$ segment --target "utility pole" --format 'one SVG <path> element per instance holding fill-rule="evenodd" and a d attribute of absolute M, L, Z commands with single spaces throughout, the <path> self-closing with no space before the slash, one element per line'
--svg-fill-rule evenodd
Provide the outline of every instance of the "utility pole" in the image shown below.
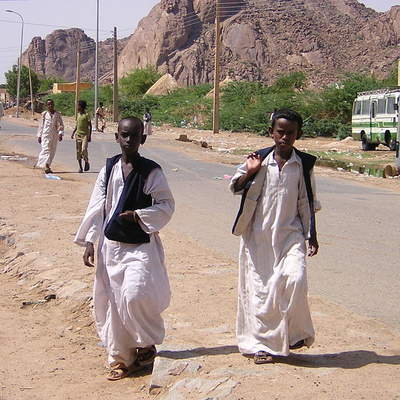
<path fill-rule="evenodd" d="M 17 119 L 19 116 L 19 112 L 20 94 L 21 70 L 22 66 L 22 52 L 23 40 L 24 24 L 24 20 L 21 14 L 15 11 L 11 10 L 6 10 L 6 12 L 13 13 L 19 16 L 21 20 L 21 27 L 20 48 L 20 55 L 18 61 L 18 68 L 17 89 L 17 102 L 16 107 L 17 107 L 16 111 L 16 115 Z"/>
<path fill-rule="evenodd" d="M 400 174 L 400 96 L 398 97 L 397 98 L 396 105 L 395 105 L 397 113 L 397 128 L 396 147 L 395 146 L 396 153 L 395 155 L 396 161 L 397 174 Z M 398 62 L 398 86 L 400 86 L 400 59 Z"/>
<path fill-rule="evenodd" d="M 77 52 L 76 71 L 76 81 L 75 100 L 75 120 L 77 119 L 78 111 L 78 105 L 80 89 L 80 39 L 78 42 Z"/>
<path fill-rule="evenodd" d="M 94 105 L 95 111 L 94 109 L 95 115 L 95 130 L 98 131 L 98 117 L 96 112 L 98 107 L 98 69 L 99 37 L 99 0 L 97 0 L 96 3 L 96 40 L 95 61 L 95 98 Z"/>
<path fill-rule="evenodd" d="M 30 91 L 31 105 L 31 109 L 32 117 L 34 117 L 34 109 L 33 92 L 32 84 L 31 71 L 31 67 L 29 53 L 28 55 L 28 67 L 29 77 Z"/>
<path fill-rule="evenodd" d="M 114 57 L 113 58 L 113 120 L 114 122 L 118 122 L 119 116 L 119 109 L 118 105 L 119 101 L 118 90 L 118 53 L 117 44 L 118 46 L 117 39 L 117 29 L 118 28 L 114 27 L 113 44 Z"/>
<path fill-rule="evenodd" d="M 220 117 L 219 113 L 220 103 L 220 64 L 221 42 L 221 17 L 220 0 L 216 0 L 215 28 L 216 41 L 215 46 L 215 58 L 214 81 L 214 85 L 213 108 L 213 133 L 215 134 L 219 133 L 220 123 Z"/>

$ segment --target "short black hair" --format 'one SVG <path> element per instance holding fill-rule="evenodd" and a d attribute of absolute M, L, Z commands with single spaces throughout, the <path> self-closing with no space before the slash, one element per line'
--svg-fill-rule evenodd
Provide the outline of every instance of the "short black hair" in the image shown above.
<path fill-rule="evenodd" d="M 52 102 L 50 103 L 54 104 L 54 100 L 50 98 L 46 100 L 46 105 L 48 102 Z"/>
<path fill-rule="evenodd" d="M 144 130 L 144 126 L 142 120 L 136 117 L 132 116 L 130 117 L 126 117 L 121 119 L 118 124 L 118 131 L 120 130 L 120 126 L 124 121 L 128 121 L 133 125 L 133 129 L 139 133 L 139 134 L 143 134 Z"/>
<path fill-rule="evenodd" d="M 297 122 L 299 131 L 302 129 L 303 123 L 303 119 L 299 113 L 293 110 L 286 108 L 282 109 L 280 109 L 274 112 L 272 116 L 271 128 L 273 128 L 276 121 L 277 120 L 281 118 L 285 119 L 290 121 Z"/>
<path fill-rule="evenodd" d="M 84 100 L 79 100 L 78 103 L 80 107 L 84 110 L 85 110 L 87 106 L 87 102 Z"/>

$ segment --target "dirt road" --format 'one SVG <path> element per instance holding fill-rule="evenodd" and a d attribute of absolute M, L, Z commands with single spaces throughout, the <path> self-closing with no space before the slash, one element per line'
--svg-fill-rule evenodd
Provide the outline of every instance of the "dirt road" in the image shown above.
<path fill-rule="evenodd" d="M 92 187 L 75 173 L 64 174 L 61 181 L 46 180 L 41 173 L 30 168 L 30 163 L 1 161 L 0 170 L 1 192 L 0 246 L 2 254 L 0 282 L 0 351 L 1 366 L 0 378 L 0 400 L 85 399 L 210 399 L 255 400 L 268 398 L 277 399 L 400 399 L 400 340 L 398 331 L 374 320 L 362 317 L 316 296 L 311 296 L 311 305 L 317 332 L 316 344 L 310 350 L 303 350 L 273 365 L 255 366 L 251 361 L 239 355 L 235 346 L 234 327 L 236 300 L 236 266 L 234 262 L 189 239 L 170 226 L 162 232 L 173 293 L 172 304 L 165 314 L 167 335 L 153 374 L 134 377 L 115 383 L 108 383 L 104 377 L 104 351 L 99 345 L 92 325 L 90 300 L 93 271 L 81 264 L 81 249 L 71 244 Z M 21 306 L 24 301 L 36 302 L 53 293 L 57 298 L 44 303 Z M 153 394 L 148 394 L 151 384 Z"/>

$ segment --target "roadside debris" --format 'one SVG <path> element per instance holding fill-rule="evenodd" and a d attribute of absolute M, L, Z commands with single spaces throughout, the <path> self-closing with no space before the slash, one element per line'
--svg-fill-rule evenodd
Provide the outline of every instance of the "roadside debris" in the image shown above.
<path fill-rule="evenodd" d="M 54 294 L 49 294 L 44 297 L 44 299 L 31 301 L 23 301 L 21 307 L 19 308 L 23 308 L 29 305 L 38 305 L 46 303 L 50 301 L 51 300 L 56 299 L 56 295 Z"/>
<path fill-rule="evenodd" d="M 56 175 L 50 174 L 44 174 L 44 175 L 46 179 L 55 180 L 61 180 L 62 178 Z"/>
<path fill-rule="evenodd" d="M 1 155 L 0 158 L 0 160 L 7 161 L 25 161 L 29 159 L 27 157 L 17 156 L 18 155 L 13 156 L 9 155 Z"/>

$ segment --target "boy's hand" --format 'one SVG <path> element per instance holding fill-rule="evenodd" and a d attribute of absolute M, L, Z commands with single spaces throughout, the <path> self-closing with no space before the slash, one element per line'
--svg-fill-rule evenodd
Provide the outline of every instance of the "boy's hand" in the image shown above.
<path fill-rule="evenodd" d="M 135 222 L 137 223 L 139 219 L 138 216 L 135 211 L 129 210 L 128 210 L 119 214 L 119 216 L 126 220 L 131 222 Z"/>
<path fill-rule="evenodd" d="M 308 244 L 308 256 L 311 256 L 309 257 L 315 256 L 318 252 L 319 246 L 318 242 L 316 238 L 310 238 Z"/>
<path fill-rule="evenodd" d="M 88 266 L 89 267 L 94 267 L 94 247 L 93 243 L 89 242 L 86 242 L 86 248 L 83 257 L 84 265 Z"/>
<path fill-rule="evenodd" d="M 71 139 L 74 139 L 74 133 L 71 134 Z"/>
<path fill-rule="evenodd" d="M 254 175 L 260 170 L 262 162 L 261 157 L 258 153 L 252 153 L 247 157 L 246 161 L 247 173 L 250 177 Z"/>

